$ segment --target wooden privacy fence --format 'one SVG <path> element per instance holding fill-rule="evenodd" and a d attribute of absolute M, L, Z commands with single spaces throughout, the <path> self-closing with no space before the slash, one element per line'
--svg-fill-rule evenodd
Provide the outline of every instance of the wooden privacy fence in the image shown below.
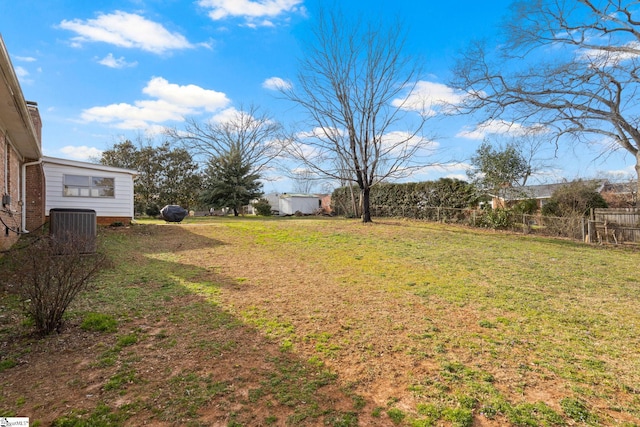
<path fill-rule="evenodd" d="M 636 208 L 621 208 L 617 209 L 593 209 L 589 223 L 588 231 L 589 241 L 596 243 L 640 243 L 640 209 Z"/>

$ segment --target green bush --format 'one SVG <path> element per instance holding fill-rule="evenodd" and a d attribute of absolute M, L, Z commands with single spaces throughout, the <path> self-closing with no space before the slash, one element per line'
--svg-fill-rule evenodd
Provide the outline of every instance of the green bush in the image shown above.
<path fill-rule="evenodd" d="M 149 205 L 145 210 L 146 215 L 150 216 L 151 217 L 155 217 L 159 215 L 160 213 L 160 208 L 156 205 Z"/>
<path fill-rule="evenodd" d="M 271 216 L 271 206 L 267 199 L 260 199 L 255 203 L 254 202 L 253 206 L 256 211 L 256 214 L 260 216 Z"/>
<path fill-rule="evenodd" d="M 550 200 L 542 209 L 543 214 L 551 216 L 564 216 L 587 215 L 592 208 L 607 208 L 608 206 L 601 194 L 597 190 L 598 182 L 575 181 L 559 188 L 554 192 Z"/>
<path fill-rule="evenodd" d="M 559 204 L 556 200 L 551 199 L 546 203 L 544 205 L 541 210 L 541 213 L 546 216 L 552 216 L 559 217 L 562 215 Z"/>
<path fill-rule="evenodd" d="M 525 199 L 527 200 L 522 200 L 518 202 L 514 207 L 513 205 L 513 209 L 514 213 L 531 215 L 535 213 L 538 208 L 536 199 Z"/>
<path fill-rule="evenodd" d="M 486 210 L 480 218 L 479 222 L 481 226 L 494 229 L 507 229 L 513 226 L 515 222 L 515 216 L 513 210 L 499 208 L 495 209 Z"/>

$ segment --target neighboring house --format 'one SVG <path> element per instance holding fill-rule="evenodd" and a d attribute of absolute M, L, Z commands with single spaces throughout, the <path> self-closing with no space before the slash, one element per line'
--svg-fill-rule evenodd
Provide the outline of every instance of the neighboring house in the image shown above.
<path fill-rule="evenodd" d="M 40 159 L 42 154 L 41 147 L 41 123 L 37 104 L 25 101 L 23 94 L 4 42 L 0 35 L 0 117 L 0 192 L 2 197 L 0 207 L 0 250 L 6 250 L 17 241 L 21 233 L 25 233 L 29 230 L 39 228 L 44 222 L 44 203 L 43 198 L 44 176 Z"/>
<path fill-rule="evenodd" d="M 532 199 L 536 201 L 539 210 L 549 201 L 556 190 L 572 183 L 564 182 L 562 183 L 524 186 L 520 187 L 509 187 L 501 189 L 498 195 L 490 194 L 492 199 L 491 204 L 492 208 L 501 208 L 508 207 L 520 201 Z M 596 180 L 587 182 L 591 182 L 597 185 L 596 191 L 600 192 L 605 188 L 606 181 Z"/>
<path fill-rule="evenodd" d="M 129 224 L 134 216 L 134 180 L 137 175 L 136 171 L 97 164 L 47 157 L 43 157 L 42 161 L 46 180 L 46 215 L 49 216 L 50 209 L 90 209 L 96 211 L 97 224 L 106 225 L 118 222 Z"/>
<path fill-rule="evenodd" d="M 328 214 L 331 210 L 330 205 L 331 200 L 329 195 L 285 193 L 269 193 L 262 197 L 267 200 L 271 206 L 273 211 L 277 211 L 280 216 L 293 215 L 297 212 L 307 215 L 311 214 L 315 214 L 321 211 Z"/>
<path fill-rule="evenodd" d="M 605 183 L 604 187 L 601 192 L 601 194 L 610 208 L 625 208 L 636 207 L 638 198 L 637 189 L 637 181 L 628 181 L 630 182 L 616 183 Z"/>

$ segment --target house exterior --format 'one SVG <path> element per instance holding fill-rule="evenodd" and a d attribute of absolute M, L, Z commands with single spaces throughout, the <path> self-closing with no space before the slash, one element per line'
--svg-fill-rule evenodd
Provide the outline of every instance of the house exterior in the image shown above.
<path fill-rule="evenodd" d="M 524 186 L 520 187 L 508 187 L 503 189 L 497 194 L 490 194 L 491 198 L 491 206 L 495 209 L 508 207 L 520 201 L 532 199 L 536 201 L 538 209 L 541 209 L 551 198 L 554 192 L 558 189 L 571 184 L 570 182 L 564 182 L 562 183 Z M 597 185 L 596 191 L 602 192 L 605 187 L 606 181 L 588 181 Z"/>
<path fill-rule="evenodd" d="M 44 175 L 40 159 L 42 155 L 41 144 L 41 122 L 37 104 L 25 101 L 24 97 L 4 42 L 0 36 L 0 73 L 3 77 L 0 82 L 0 193 L 2 197 L 0 207 L 0 250 L 6 250 L 17 241 L 20 235 L 41 226 L 44 222 L 43 199 Z"/>
<path fill-rule="evenodd" d="M 134 182 L 137 172 L 132 170 L 78 161 L 48 157 L 43 157 L 42 161 L 46 183 L 46 197 L 45 213 L 48 218 L 51 209 L 90 209 L 95 211 L 97 223 L 101 225 L 108 225 L 118 222 L 129 224 L 134 216 Z"/>
<path fill-rule="evenodd" d="M 637 188 L 637 181 L 627 181 L 629 182 L 615 183 L 605 183 L 603 188 L 601 194 L 610 208 L 627 208 L 636 207 L 638 199 Z"/>

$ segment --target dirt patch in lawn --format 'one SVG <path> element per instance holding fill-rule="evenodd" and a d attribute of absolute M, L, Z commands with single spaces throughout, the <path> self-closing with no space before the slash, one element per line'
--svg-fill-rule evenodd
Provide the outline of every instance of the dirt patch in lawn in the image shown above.
<path fill-rule="evenodd" d="M 5 288 L 0 295 L 0 342 L 2 369 L 0 373 L 0 416 L 27 416 L 35 424 L 49 425 L 55 420 L 85 420 L 83 425 L 209 425 L 213 426 L 310 425 L 357 425 L 386 425 L 386 421 L 370 416 L 371 408 L 366 408 L 347 390 L 328 367 L 318 360 L 311 363 L 303 356 L 283 348 L 279 340 L 268 337 L 254 325 L 245 323 L 224 307 L 228 297 L 246 287 L 238 287 L 225 274 L 235 277 L 245 268 L 230 252 L 228 259 L 216 255 L 216 269 L 204 264 L 198 278 L 221 287 L 221 300 L 219 304 L 204 296 L 189 292 L 167 293 L 163 302 L 151 304 L 151 310 L 136 310 L 126 302 L 117 312 L 119 327 L 117 333 L 87 332 L 80 327 L 83 311 L 88 310 L 103 311 L 111 302 L 102 307 L 90 295 L 70 308 L 72 314 L 61 333 L 42 338 L 33 335 L 16 305 L 14 296 Z M 195 234 L 185 233 L 176 228 L 133 228 L 105 231 L 136 239 L 139 249 L 154 253 L 180 253 L 181 249 L 198 246 L 201 253 L 211 250 Z M 141 277 L 123 286 L 120 290 L 144 288 L 144 294 L 167 286 L 149 278 Z M 140 264 L 140 277 L 144 275 L 145 254 L 131 253 L 128 263 Z M 237 298 L 238 307 L 251 304 L 252 294 L 246 293 L 246 299 Z M 227 248 L 233 248 L 233 242 L 225 242 Z"/>

